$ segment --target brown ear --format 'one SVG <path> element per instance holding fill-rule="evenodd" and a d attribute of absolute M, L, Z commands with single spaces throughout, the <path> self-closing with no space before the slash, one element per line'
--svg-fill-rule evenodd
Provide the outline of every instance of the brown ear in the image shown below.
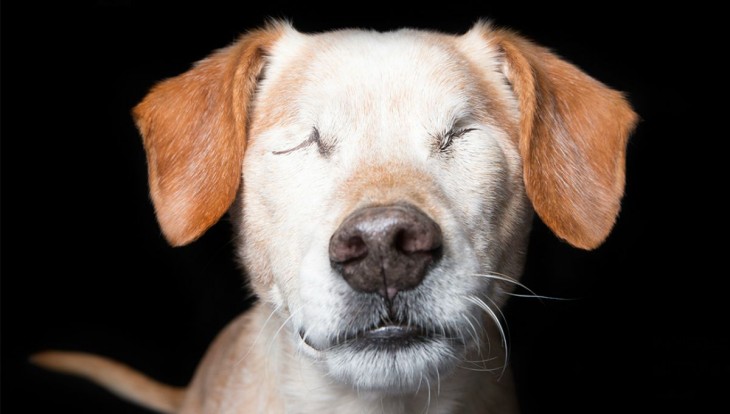
<path fill-rule="evenodd" d="M 240 182 L 246 139 L 248 114 L 257 79 L 264 65 L 266 51 L 282 33 L 283 25 L 277 24 L 244 35 L 233 45 L 215 52 L 182 75 L 160 82 L 132 112 L 142 136 L 147 156 L 150 192 L 162 231 L 169 243 L 176 246 L 184 245 L 198 238 L 227 211 L 235 197 Z"/>
<path fill-rule="evenodd" d="M 487 35 L 503 52 L 505 74 L 517 97 L 520 113 L 519 136 L 519 149 L 522 157 L 526 190 L 537 214 L 554 233 L 576 247 L 590 249 L 598 247 L 610 233 L 619 211 L 625 180 L 625 156 L 627 140 L 637 121 L 637 117 L 621 93 L 609 88 L 544 48 L 538 46 L 511 32 L 496 30 Z"/>

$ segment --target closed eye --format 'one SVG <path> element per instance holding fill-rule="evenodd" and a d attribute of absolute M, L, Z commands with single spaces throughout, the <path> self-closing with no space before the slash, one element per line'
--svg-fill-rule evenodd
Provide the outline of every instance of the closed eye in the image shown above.
<path fill-rule="evenodd" d="M 476 130 L 476 128 L 463 128 L 459 129 L 453 128 L 447 132 L 440 137 L 439 142 L 439 151 L 444 151 L 451 146 L 454 140 L 460 138 L 465 134 L 472 131 Z"/>
<path fill-rule="evenodd" d="M 286 150 L 278 151 L 272 151 L 272 155 L 278 155 L 287 154 L 307 147 L 313 143 L 317 145 L 319 153 L 324 157 L 328 157 L 331 151 L 332 147 L 322 142 L 318 129 L 315 126 L 308 138 L 301 143 L 294 147 Z"/>

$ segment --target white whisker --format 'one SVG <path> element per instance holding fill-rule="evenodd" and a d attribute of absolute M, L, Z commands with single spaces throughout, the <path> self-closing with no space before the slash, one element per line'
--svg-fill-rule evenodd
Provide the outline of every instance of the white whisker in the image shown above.
<path fill-rule="evenodd" d="M 463 314 L 461 315 L 467 323 L 471 328 L 471 331 L 469 332 L 477 347 L 477 352 L 481 357 L 481 344 L 480 346 L 481 341 L 478 339 L 478 335 L 477 330 L 474 325 L 470 321 L 468 316 Z"/>
<path fill-rule="evenodd" d="M 491 272 L 484 274 L 478 273 L 473 275 L 479 277 L 484 277 L 490 279 L 494 279 L 513 284 L 524 289 L 533 294 L 535 294 L 531 289 L 514 278 L 507 276 Z"/>
<path fill-rule="evenodd" d="M 426 414 L 430 410 L 431 400 L 431 389 L 430 382 L 428 379 L 428 377 L 425 377 L 425 378 L 427 385 L 427 389 L 428 393 L 427 398 L 427 402 L 424 413 L 425 412 Z"/>
<path fill-rule="evenodd" d="M 469 370 L 478 371 L 490 372 L 498 370 L 502 368 L 487 368 L 487 363 L 496 360 L 500 358 L 496 357 L 493 357 L 483 358 L 474 360 L 463 358 L 458 362 L 460 362 L 459 367 Z M 483 356 L 480 353 L 479 356 Z"/>
<path fill-rule="evenodd" d="M 479 372 L 487 372 L 491 373 L 496 372 L 502 370 L 502 368 L 485 368 L 487 367 L 481 368 L 473 368 L 465 366 L 460 366 L 460 368 L 470 371 Z"/>
<path fill-rule="evenodd" d="M 479 364 L 483 364 L 487 362 L 492 361 L 499 359 L 498 357 L 493 357 L 489 358 L 477 360 L 473 360 L 463 359 L 460 361 L 463 362 L 476 365 Z"/>
<path fill-rule="evenodd" d="M 523 294 L 517 294 L 513 293 L 505 292 L 504 293 L 510 296 L 520 297 L 527 298 L 544 299 L 551 300 L 575 300 L 570 298 L 563 298 L 540 295 L 536 294 L 533 290 L 529 288 L 525 285 L 514 278 L 506 275 L 495 272 L 489 272 L 484 274 L 478 273 L 474 274 L 474 276 L 479 277 L 483 277 L 489 279 L 493 279 L 513 284 L 529 292 L 529 295 Z"/>
<path fill-rule="evenodd" d="M 257 334 L 254 340 L 246 353 L 234 363 L 238 365 L 244 362 L 244 361 L 248 356 L 256 345 L 263 332 L 267 326 L 274 314 L 279 310 L 281 306 L 277 306 L 272 310 L 267 318 L 264 323 L 262 327 Z"/>
<path fill-rule="evenodd" d="M 471 296 L 467 296 L 466 299 L 473 303 L 486 312 L 493 320 L 500 333 L 502 340 L 503 346 L 505 351 L 504 362 L 501 376 L 505 373 L 508 359 L 509 359 L 509 350 L 507 342 L 507 338 L 505 332 L 501 323 L 496 313 L 481 299 L 477 297 Z"/>
<path fill-rule="evenodd" d="M 300 308 L 295 311 L 291 312 L 291 314 L 285 319 L 272 337 L 269 343 L 269 350 L 270 352 L 271 348 L 278 337 L 278 336 L 281 331 L 285 326 L 302 308 Z"/>
<path fill-rule="evenodd" d="M 544 299 L 552 300 L 565 301 L 570 301 L 575 300 L 577 299 L 569 298 L 565 298 L 546 296 L 542 295 L 532 294 L 528 295 L 524 294 L 506 293 L 507 295 L 517 297 L 525 298 Z"/>
<path fill-rule="evenodd" d="M 504 321 L 504 327 L 506 331 L 502 334 L 506 333 L 505 341 L 505 346 L 506 346 L 511 337 L 508 324 L 505 316 L 501 309 L 491 298 L 487 297 L 485 298 L 494 306 L 501 317 L 501 320 Z"/>

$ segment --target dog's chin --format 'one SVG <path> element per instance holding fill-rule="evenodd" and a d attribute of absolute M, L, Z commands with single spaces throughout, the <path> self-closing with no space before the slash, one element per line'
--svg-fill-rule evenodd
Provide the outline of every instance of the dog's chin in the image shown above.
<path fill-rule="evenodd" d="M 370 391 L 391 394 L 414 393 L 428 388 L 450 374 L 455 367 L 462 345 L 448 335 L 431 333 L 420 330 L 397 326 L 385 326 L 360 333 L 355 337 L 340 341 L 320 352 L 320 357 L 326 368 L 328 375 L 340 383 L 349 384 L 359 391 Z"/>

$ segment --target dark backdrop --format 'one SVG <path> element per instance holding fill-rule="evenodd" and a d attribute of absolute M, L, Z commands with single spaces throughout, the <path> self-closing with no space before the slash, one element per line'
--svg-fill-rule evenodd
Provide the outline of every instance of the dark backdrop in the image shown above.
<path fill-rule="evenodd" d="M 513 299 L 506 310 L 518 392 L 525 413 L 630 411 L 634 406 L 654 412 L 684 409 L 699 413 L 719 401 L 730 385 L 725 278 L 727 224 L 720 195 L 726 192 L 722 142 L 727 140 L 723 71 L 708 18 L 717 13 L 698 7 L 638 11 L 621 4 L 608 2 L 586 8 L 506 4 L 467 6 L 452 2 L 399 11 L 380 4 L 357 2 L 318 8 L 310 4 L 290 7 L 267 2 L 254 6 L 206 3 L 196 6 L 173 2 L 153 7 L 142 1 L 105 0 L 82 6 L 52 6 L 28 0 L 23 6 L 2 4 L 2 148 L 1 400 L 3 413 L 146 413 L 85 381 L 43 371 L 27 364 L 29 353 L 49 348 L 85 350 L 117 358 L 165 382 L 184 385 L 213 336 L 231 318 L 251 303 L 233 260 L 229 223 L 222 221 L 191 247 L 168 248 L 159 232 L 148 197 L 144 152 L 128 112 L 155 82 L 180 73 L 214 49 L 230 43 L 243 31 L 262 24 L 266 16 L 288 17 L 301 32 L 355 26 L 385 30 L 407 25 L 463 33 L 478 17 L 490 17 L 499 25 L 511 27 L 547 46 L 612 87 L 625 91 L 642 119 L 628 147 L 627 194 L 615 231 L 604 246 L 593 252 L 578 251 L 557 240 L 536 220 L 524 283 L 541 295 L 576 299 L 568 301 Z"/>

